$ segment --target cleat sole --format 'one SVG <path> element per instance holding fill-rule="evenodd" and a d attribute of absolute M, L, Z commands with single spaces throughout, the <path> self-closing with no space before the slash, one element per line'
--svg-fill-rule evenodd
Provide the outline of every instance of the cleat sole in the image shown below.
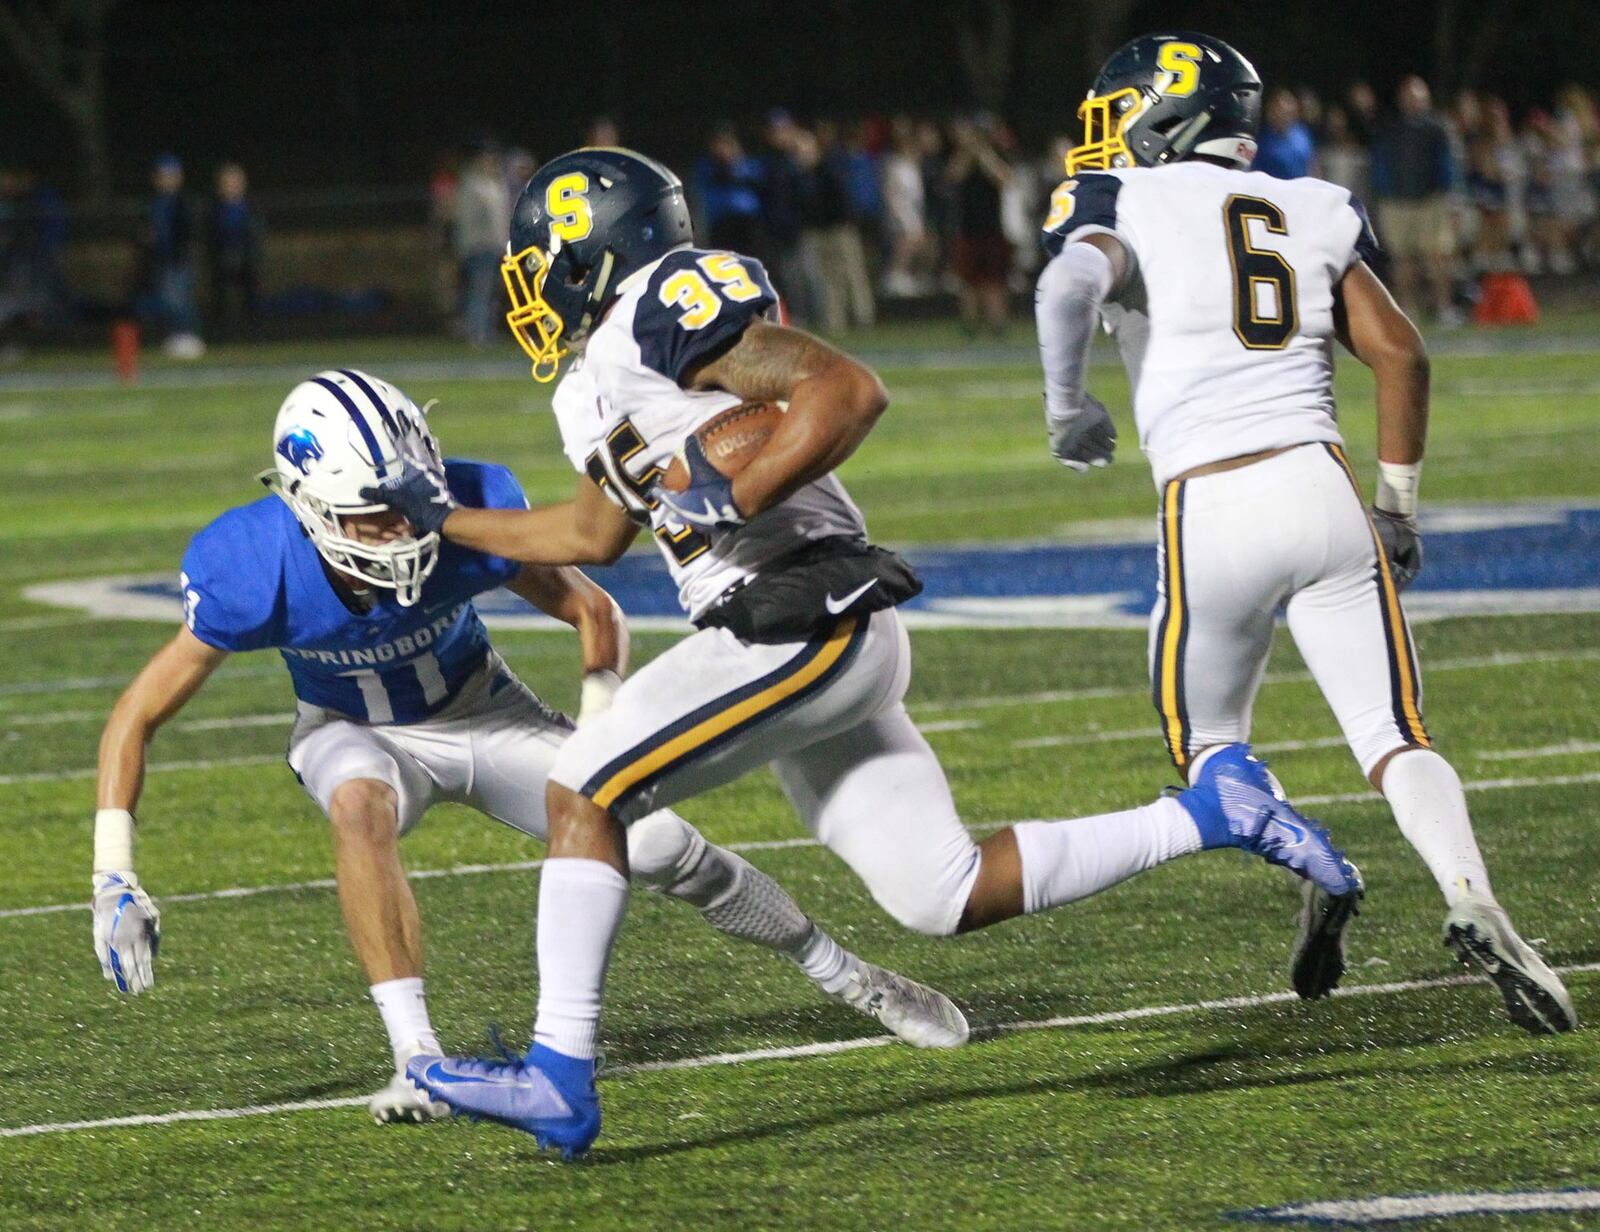
<path fill-rule="evenodd" d="M 1325 999 L 1338 985 L 1347 968 L 1344 939 L 1344 933 L 1350 922 L 1359 912 L 1363 894 L 1360 890 L 1344 895 L 1334 895 L 1306 881 L 1297 939 L 1291 958 L 1290 983 L 1297 995 L 1306 1000 Z"/>
<path fill-rule="evenodd" d="M 1573 1030 L 1577 1024 L 1573 1015 L 1554 995 L 1514 964 L 1504 961 L 1496 949 L 1491 938 L 1471 922 L 1451 922 L 1445 930 L 1444 943 L 1463 964 L 1484 974 L 1501 993 L 1508 1015 L 1515 1024 L 1533 1034 L 1560 1034 Z"/>

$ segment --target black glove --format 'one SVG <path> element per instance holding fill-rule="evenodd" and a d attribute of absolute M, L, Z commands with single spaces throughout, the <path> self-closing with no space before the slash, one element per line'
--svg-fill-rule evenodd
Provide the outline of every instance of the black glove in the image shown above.
<path fill-rule="evenodd" d="M 1402 515 L 1373 507 L 1372 520 L 1384 553 L 1397 591 L 1403 591 L 1421 571 L 1423 564 L 1423 550 L 1417 521 L 1414 515 Z"/>
<path fill-rule="evenodd" d="M 441 532 L 446 518 L 457 507 L 441 475 L 407 461 L 399 475 L 384 480 L 378 485 L 361 489 L 359 494 L 362 499 L 387 506 L 405 516 L 419 535 Z"/>
<path fill-rule="evenodd" d="M 1085 393 L 1080 407 L 1068 415 L 1056 416 L 1047 405 L 1046 414 L 1051 453 L 1061 464 L 1081 473 L 1092 467 L 1104 467 L 1112 462 L 1117 439 L 1116 429 L 1104 405 L 1091 395 Z"/>

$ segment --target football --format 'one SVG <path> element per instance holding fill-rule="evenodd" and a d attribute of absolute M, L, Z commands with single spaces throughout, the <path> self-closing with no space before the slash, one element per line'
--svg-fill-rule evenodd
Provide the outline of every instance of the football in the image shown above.
<path fill-rule="evenodd" d="M 724 476 L 730 478 L 738 474 L 769 440 L 786 408 L 777 402 L 747 402 L 719 413 L 704 423 L 694 434 L 712 465 Z M 683 491 L 688 485 L 688 471 L 681 455 L 674 456 L 661 481 L 669 491 Z"/>

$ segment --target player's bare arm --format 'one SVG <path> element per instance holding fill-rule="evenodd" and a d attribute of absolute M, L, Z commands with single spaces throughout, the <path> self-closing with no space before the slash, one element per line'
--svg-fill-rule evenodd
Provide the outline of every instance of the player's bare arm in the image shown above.
<path fill-rule="evenodd" d="M 155 732 L 189 700 L 227 655 L 183 628 L 154 656 L 119 698 L 105 727 L 100 744 L 92 885 L 95 947 L 105 976 L 123 992 L 139 993 L 153 984 L 153 959 L 159 943 L 159 912 L 139 883 L 133 868 L 134 811 L 142 789 L 147 747 Z"/>
<path fill-rule="evenodd" d="M 1373 520 L 1397 587 L 1403 590 L 1422 569 L 1423 553 L 1416 517 L 1421 463 L 1425 448 L 1428 413 L 1430 362 L 1418 330 L 1363 261 L 1356 261 L 1335 289 L 1335 323 L 1341 342 L 1375 374 L 1378 429 L 1378 483 L 1373 502 Z"/>
<path fill-rule="evenodd" d="M 584 679 L 577 721 L 581 725 L 607 709 L 628 668 L 629 634 L 624 615 L 610 594 L 575 568 L 528 565 L 506 587 L 551 616 L 572 626 L 578 633 L 582 649 Z"/>
<path fill-rule="evenodd" d="M 526 510 L 451 507 L 438 517 L 437 527 L 445 538 L 466 547 L 523 563 L 543 565 L 610 564 L 620 557 L 634 541 L 641 529 L 587 477 L 580 477 L 573 501 Z M 429 503 L 409 486 L 413 473 L 409 471 L 397 483 L 370 490 L 375 498 L 402 512 L 421 529 L 429 529 Z"/>
<path fill-rule="evenodd" d="M 1428 414 L 1430 362 L 1420 333 L 1364 261 L 1356 261 L 1338 285 L 1334 315 L 1340 340 L 1353 355 L 1373 371 L 1377 386 L 1378 450 L 1380 461 L 1398 464 L 1419 464 L 1424 454 Z"/>
<path fill-rule="evenodd" d="M 749 401 L 788 401 L 788 410 L 769 442 L 732 481 L 735 504 L 749 518 L 783 501 L 801 487 L 833 471 L 853 453 L 888 406 L 888 395 L 878 377 L 866 366 L 804 331 L 759 321 L 752 323 L 730 349 L 686 375 L 685 387 L 696 390 L 723 390 Z"/>
<path fill-rule="evenodd" d="M 156 653 L 125 690 L 114 707 L 104 729 L 99 747 L 97 808 L 134 811 L 142 789 L 147 745 L 158 729 L 184 706 L 228 655 L 200 640 L 186 628 L 180 628 L 175 636 Z"/>

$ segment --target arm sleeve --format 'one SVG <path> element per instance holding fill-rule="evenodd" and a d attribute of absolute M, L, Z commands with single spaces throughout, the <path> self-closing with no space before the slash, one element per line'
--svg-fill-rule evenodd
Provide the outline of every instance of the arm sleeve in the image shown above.
<path fill-rule="evenodd" d="M 766 317 L 779 300 L 759 260 L 726 252 L 705 253 L 688 250 L 668 254 L 653 273 L 635 311 L 634 332 L 644 365 L 681 385 L 687 370 L 716 357 L 734 344 L 753 320 Z"/>
<path fill-rule="evenodd" d="M 1047 265 L 1037 285 L 1035 307 L 1042 365 L 1045 373 L 1047 413 L 1051 419 L 1068 418 L 1080 407 L 1088 358 L 1100 307 L 1110 292 L 1114 272 L 1109 258 L 1096 247 L 1086 243 L 1066 243 Z"/>
<path fill-rule="evenodd" d="M 269 594 L 262 571 L 255 570 L 249 551 L 241 545 L 229 544 L 214 526 L 196 535 L 184 557 L 180 577 L 186 625 L 202 642 L 224 651 L 239 652 L 262 649 L 275 645 L 275 585 Z"/>
<path fill-rule="evenodd" d="M 1041 242 L 1047 255 L 1055 257 L 1068 242 L 1082 233 L 1102 232 L 1117 235 L 1132 254 L 1132 246 L 1119 228 L 1117 207 L 1122 181 L 1117 176 L 1101 174 L 1083 174 L 1060 183 L 1051 194 L 1049 211 L 1043 225 Z"/>

